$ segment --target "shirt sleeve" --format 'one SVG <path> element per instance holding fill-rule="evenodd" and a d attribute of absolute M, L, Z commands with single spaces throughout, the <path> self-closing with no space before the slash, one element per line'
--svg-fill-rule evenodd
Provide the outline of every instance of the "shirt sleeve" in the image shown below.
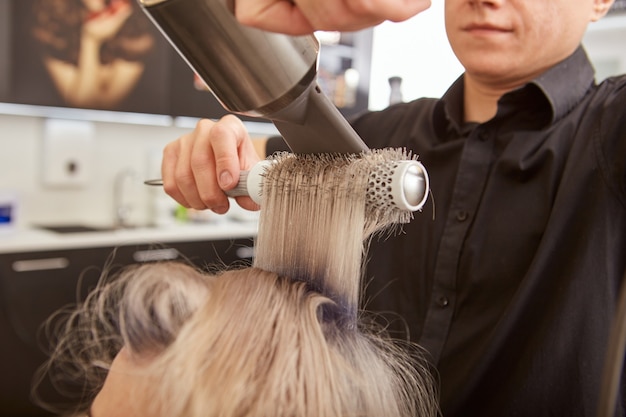
<path fill-rule="evenodd" d="M 438 100 L 424 98 L 405 103 L 400 103 L 379 111 L 366 113 L 350 122 L 363 141 L 371 148 L 376 149 L 391 147 L 406 147 L 412 143 L 411 139 L 420 136 L 432 136 L 432 112 Z"/>
<path fill-rule="evenodd" d="M 613 187 L 622 204 L 626 207 L 626 75 L 612 78 L 602 83 L 612 91 L 606 97 L 598 125 L 598 134 L 596 137 L 596 145 L 599 146 L 599 151 L 604 162 L 602 165 L 605 177 L 610 186 Z"/>

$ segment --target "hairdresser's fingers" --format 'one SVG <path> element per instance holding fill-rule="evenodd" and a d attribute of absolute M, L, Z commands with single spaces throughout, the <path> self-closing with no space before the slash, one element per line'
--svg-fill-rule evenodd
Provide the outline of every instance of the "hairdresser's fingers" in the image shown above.
<path fill-rule="evenodd" d="M 376 25 L 386 20 L 397 22 L 406 20 L 422 11 L 426 10 L 431 4 L 431 0 L 261 0 L 236 0 L 235 12 L 238 20 L 244 24 L 266 30 L 291 34 L 304 34 L 319 30 L 355 31 Z"/>
<path fill-rule="evenodd" d="M 184 164 L 189 166 L 193 175 L 195 188 L 187 190 L 193 198 L 198 198 L 200 202 L 199 209 L 206 208 L 210 209 L 219 214 L 223 214 L 227 212 L 229 208 L 229 202 L 227 197 L 219 184 L 218 165 L 215 157 L 214 146 L 220 147 L 220 143 L 225 142 L 227 143 L 234 140 L 234 133 L 224 125 L 229 124 L 223 120 L 216 122 L 204 119 L 199 121 L 194 130 L 195 136 L 192 145 L 192 149 L 188 152 L 189 160 Z M 236 159 L 236 152 L 232 157 Z"/>
<path fill-rule="evenodd" d="M 183 206 L 188 206 L 187 202 L 178 188 L 175 181 L 175 169 L 179 153 L 180 143 L 180 139 L 178 139 L 169 143 L 165 146 L 162 153 L 161 170 L 161 176 L 163 184 L 163 188 L 167 195 L 171 197 Z"/>
<path fill-rule="evenodd" d="M 206 119 L 200 120 L 193 131 L 166 145 L 163 152 L 162 169 L 164 191 L 182 205 L 200 210 L 209 208 L 220 215 L 229 210 L 229 201 L 224 192 L 236 186 L 241 169 L 249 169 L 260 159 L 242 122 L 234 116 L 229 115 L 216 122 Z M 248 197 L 238 197 L 237 202 L 245 209 L 256 210 L 260 207 Z"/>
<path fill-rule="evenodd" d="M 297 35 L 312 33 L 315 29 L 300 8 L 293 2 L 289 0 L 235 0 L 235 14 L 237 18 L 242 24 L 273 32 L 278 32 Z"/>
<path fill-rule="evenodd" d="M 427 9 L 431 6 L 431 0 L 343 0 L 338 2 L 346 7 L 340 8 L 340 12 L 344 12 L 347 18 L 354 18 L 358 22 L 359 17 L 378 19 L 382 21 L 387 20 L 394 22 L 400 22 L 408 19 Z M 326 1 L 321 4 L 320 13 L 333 11 L 326 6 L 334 4 L 330 1 Z M 310 8 L 320 4 L 315 0 L 303 0 Z M 341 17 L 334 16 L 334 22 L 341 22 Z M 320 17 L 323 15 L 317 13 Z"/>
<path fill-rule="evenodd" d="M 161 167 L 164 191 L 181 205 L 198 209 L 203 209 L 207 208 L 205 204 L 200 197 L 197 188 L 190 161 L 192 151 L 195 138 L 198 133 L 196 128 L 192 133 L 187 134 L 168 144 L 164 147 L 162 163 Z"/>
<path fill-rule="evenodd" d="M 215 162 L 215 168 L 214 173 L 217 177 L 217 183 L 221 190 L 229 190 L 235 187 L 238 183 L 241 170 L 248 170 L 259 161 L 259 157 L 254 147 L 246 129 L 241 120 L 232 115 L 227 115 L 211 128 L 211 148 L 212 156 Z M 241 197 L 236 199 L 239 205 L 246 209 L 253 210 L 257 210 L 258 206 L 248 197 Z M 196 176 L 199 182 L 201 180 Z"/>

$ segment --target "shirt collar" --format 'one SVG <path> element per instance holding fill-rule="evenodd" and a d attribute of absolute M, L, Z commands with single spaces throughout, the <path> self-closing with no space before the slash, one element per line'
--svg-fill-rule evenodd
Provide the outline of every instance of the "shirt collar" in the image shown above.
<path fill-rule="evenodd" d="M 551 105 L 552 111 L 552 118 L 549 122 L 553 123 L 569 113 L 581 100 L 589 90 L 590 87 L 595 84 L 595 72 L 583 47 L 579 46 L 575 52 L 566 59 L 548 70 L 531 82 L 541 90 Z"/>
<path fill-rule="evenodd" d="M 443 96 L 438 102 L 434 110 L 433 117 L 433 124 L 438 137 L 444 140 L 447 136 L 457 137 L 461 134 L 461 130 L 463 123 L 463 102 L 464 88 L 463 75 L 461 75 L 449 88 Z"/>
<path fill-rule="evenodd" d="M 551 112 L 549 116 L 544 118 L 546 124 L 553 123 L 565 115 L 579 102 L 594 83 L 594 70 L 583 47 L 579 46 L 575 52 L 567 58 L 549 69 L 538 77 L 519 89 L 506 94 L 499 101 L 499 114 L 502 109 L 503 103 L 515 100 L 514 96 L 527 96 L 532 93 L 535 100 L 544 98 L 547 107 L 545 111 Z M 450 129 L 459 132 L 463 132 L 463 100 L 464 88 L 463 75 L 461 75 L 446 92 L 440 101 L 434 113 L 434 124 L 441 133 Z M 529 94 L 520 94 L 525 91 Z"/>

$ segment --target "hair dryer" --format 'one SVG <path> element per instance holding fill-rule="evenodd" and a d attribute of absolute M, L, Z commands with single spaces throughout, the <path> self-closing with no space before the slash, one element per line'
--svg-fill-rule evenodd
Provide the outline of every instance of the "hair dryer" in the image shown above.
<path fill-rule="evenodd" d="M 205 83 L 226 110 L 234 113 L 268 119 L 272 121 L 294 153 L 356 153 L 369 149 L 330 100 L 323 94 L 316 81 L 319 43 L 314 35 L 302 36 L 291 36 L 264 31 L 239 24 L 234 15 L 234 0 L 138 0 L 145 12 L 195 72 Z"/>

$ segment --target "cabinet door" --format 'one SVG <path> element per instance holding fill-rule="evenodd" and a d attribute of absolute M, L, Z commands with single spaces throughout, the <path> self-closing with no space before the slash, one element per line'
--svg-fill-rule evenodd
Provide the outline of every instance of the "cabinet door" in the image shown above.
<path fill-rule="evenodd" d="M 78 251 L 58 251 L 18 254 L 0 254 L 0 333 L 2 340 L 0 347 L 0 360 L 2 371 L 0 375 L 0 416 L 31 416 L 46 415 L 28 401 L 33 374 L 44 361 L 45 357 L 38 341 L 38 330 L 41 324 L 55 311 L 66 305 L 76 302 L 78 296 L 83 296 L 96 283 L 103 260 L 102 252 L 98 250 L 82 250 Z M 50 391 L 46 388 L 44 394 Z"/>
<path fill-rule="evenodd" d="M 103 270 L 116 270 L 125 265 L 136 263 L 169 260 L 185 260 L 207 270 L 223 269 L 229 266 L 250 265 L 253 253 L 252 239 L 238 239 L 204 242 L 187 242 L 168 244 L 138 245 L 26 253 L 0 254 L 0 416 L 44 416 L 48 415 L 30 402 L 30 391 L 33 374 L 46 358 L 41 346 L 46 346 L 45 335 L 39 334 L 39 329 L 51 314 L 63 307 L 71 305 L 84 298 L 88 292 L 94 288 Z M 45 385 L 40 389 L 44 398 L 54 401 L 60 400 L 51 387 Z"/>

